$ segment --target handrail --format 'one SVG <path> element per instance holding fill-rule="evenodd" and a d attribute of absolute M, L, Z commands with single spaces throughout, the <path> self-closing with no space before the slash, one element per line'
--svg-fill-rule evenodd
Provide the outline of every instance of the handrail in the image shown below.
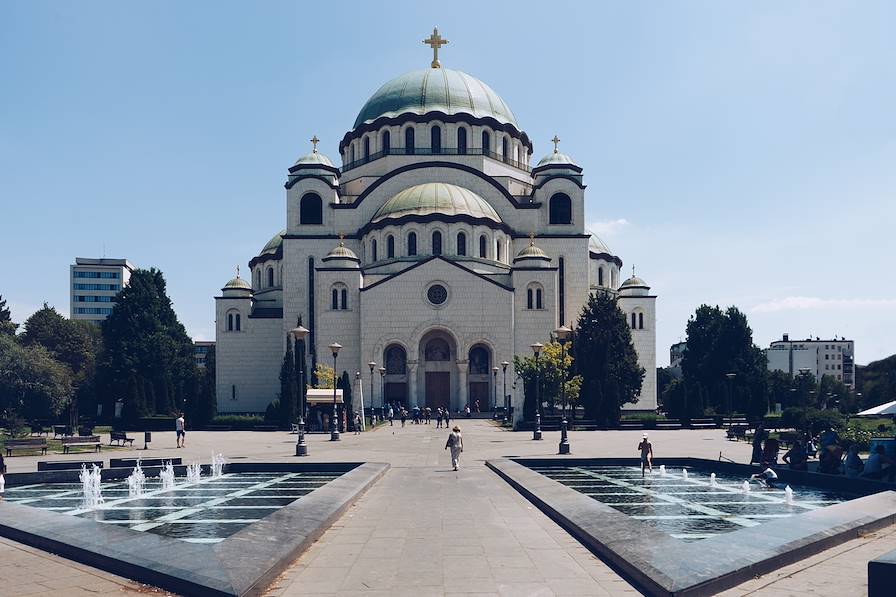
<path fill-rule="evenodd" d="M 463 151 L 459 148 L 442 148 L 438 149 L 426 148 L 407 148 L 397 147 L 386 151 L 379 151 L 344 165 L 340 168 L 340 172 L 344 173 L 348 171 L 390 155 L 424 155 L 428 156 L 435 155 L 482 155 L 507 164 L 524 171 L 531 172 L 531 168 L 528 164 L 507 158 L 491 150 L 480 148 L 467 148 Z"/>

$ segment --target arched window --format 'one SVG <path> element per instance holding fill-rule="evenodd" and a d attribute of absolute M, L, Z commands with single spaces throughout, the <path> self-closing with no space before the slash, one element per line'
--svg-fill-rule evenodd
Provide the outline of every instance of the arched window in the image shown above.
<path fill-rule="evenodd" d="M 371 261 L 377 261 L 377 242 L 374 238 L 371 242 Z"/>
<path fill-rule="evenodd" d="M 365 137 L 363 141 L 363 157 L 365 162 L 369 160 L 370 154 L 370 137 Z"/>
<path fill-rule="evenodd" d="M 631 327 L 632 329 L 636 329 L 636 314 L 633 312 L 631 315 Z"/>
<path fill-rule="evenodd" d="M 501 261 L 502 259 L 502 243 L 501 239 L 497 239 L 496 242 L 496 261 Z"/>
<path fill-rule="evenodd" d="M 300 224 L 322 224 L 322 201 L 319 195 L 315 193 L 307 193 L 300 199 Z"/>
<path fill-rule="evenodd" d="M 267 287 L 272 287 L 275 285 L 274 282 L 274 271 L 272 267 L 268 267 L 267 270 Z"/>
<path fill-rule="evenodd" d="M 426 345 L 424 349 L 424 359 L 427 361 L 449 361 L 451 353 L 448 342 L 442 338 L 432 338 Z"/>
<path fill-rule="evenodd" d="M 530 288 L 527 289 L 527 307 L 525 308 L 530 309 L 530 310 L 534 308 L 534 289 L 530 287 Z"/>
<path fill-rule="evenodd" d="M 502 157 L 506 162 L 509 158 L 508 151 L 508 141 L 507 137 L 503 137 L 502 140 Z"/>
<path fill-rule="evenodd" d="M 390 235 L 387 238 L 387 258 L 391 259 L 395 257 L 395 241 L 394 236 Z"/>
<path fill-rule="evenodd" d="M 389 131 L 384 131 L 382 138 L 382 152 L 387 155 L 390 153 L 391 145 L 391 136 Z"/>
<path fill-rule="evenodd" d="M 515 162 L 519 162 L 519 146 L 515 143 L 514 142 L 513 151 L 513 158 Z"/>
<path fill-rule="evenodd" d="M 568 224 L 572 223 L 572 219 L 571 200 L 568 195 L 561 193 L 557 193 L 550 198 L 549 205 L 549 224 Z"/>
<path fill-rule="evenodd" d="M 481 135 L 481 139 L 482 149 L 484 155 L 489 155 L 491 148 L 491 144 L 489 131 L 483 130 Z"/>
<path fill-rule="evenodd" d="M 410 232 L 407 239 L 407 256 L 413 256 L 417 255 L 417 237 L 415 232 Z"/>
<path fill-rule="evenodd" d="M 479 239 L 479 257 L 485 259 L 483 258 L 487 258 L 487 239 L 485 235 L 481 235 Z"/>
<path fill-rule="evenodd" d="M 459 232 L 457 235 L 457 255 L 466 256 L 467 252 L 466 247 L 466 234 L 463 232 Z"/>
<path fill-rule="evenodd" d="M 526 299 L 526 308 L 539 310 L 544 308 L 543 289 L 540 284 L 532 282 L 528 285 Z"/>
<path fill-rule="evenodd" d="M 238 312 L 235 316 L 235 331 L 241 331 L 241 316 Z"/>
<path fill-rule="evenodd" d="M 643 330 L 644 326 L 644 318 L 643 313 L 638 313 L 638 328 Z"/>
<path fill-rule="evenodd" d="M 409 127 L 405 129 L 405 153 L 411 155 L 415 153 L 415 133 L 413 127 Z"/>
<path fill-rule="evenodd" d="M 350 162 L 352 165 L 355 161 L 355 147 L 353 143 L 350 147 Z"/>
<path fill-rule="evenodd" d="M 536 288 L 536 309 L 543 309 L 543 290 L 539 287 L 540 288 Z"/>
<path fill-rule="evenodd" d="M 441 153 L 441 128 L 438 126 L 433 126 L 431 129 L 431 150 L 433 154 L 437 154 Z"/>
<path fill-rule="evenodd" d="M 261 269 L 259 268 L 255 270 L 255 282 L 254 286 L 256 290 L 261 288 Z"/>
<path fill-rule="evenodd" d="M 470 349 L 468 356 L 468 370 L 470 374 L 489 374 L 490 356 L 489 349 L 481 345 L 476 345 Z"/>
<path fill-rule="evenodd" d="M 348 307 L 347 288 L 342 288 L 340 292 L 340 297 L 341 299 L 340 304 L 340 308 L 347 311 Z"/>
<path fill-rule="evenodd" d="M 391 345 L 385 349 L 384 358 L 386 374 L 391 375 L 402 375 L 406 374 L 406 352 L 400 345 Z"/>
<path fill-rule="evenodd" d="M 339 295 L 338 288 L 333 287 L 331 291 L 331 310 L 337 310 L 339 306 Z"/>
<path fill-rule="evenodd" d="M 442 255 L 442 235 L 440 231 L 434 231 L 432 234 L 432 255 Z"/>
<path fill-rule="evenodd" d="M 598 285 L 600 286 L 604 286 L 604 271 L 603 267 L 599 267 L 598 270 Z"/>
<path fill-rule="evenodd" d="M 467 154 L 467 132 L 465 128 L 459 127 L 457 131 L 457 144 L 458 154 L 464 155 Z"/>
<path fill-rule="evenodd" d="M 228 313 L 227 316 L 227 331 L 233 331 L 234 329 L 234 314 L 232 313 Z"/>

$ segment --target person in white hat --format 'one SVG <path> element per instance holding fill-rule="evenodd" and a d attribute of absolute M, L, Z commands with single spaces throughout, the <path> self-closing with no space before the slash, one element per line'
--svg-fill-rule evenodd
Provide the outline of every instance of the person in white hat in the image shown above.
<path fill-rule="evenodd" d="M 645 432 L 642 437 L 642 439 L 638 446 L 641 456 L 641 464 L 642 478 L 645 474 L 645 465 L 647 470 L 652 473 L 652 460 L 653 456 L 652 445 L 648 439 L 648 434 Z"/>

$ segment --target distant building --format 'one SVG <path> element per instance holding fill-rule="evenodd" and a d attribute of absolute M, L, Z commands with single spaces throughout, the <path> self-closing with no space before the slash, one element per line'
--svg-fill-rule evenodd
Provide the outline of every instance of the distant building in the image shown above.
<path fill-rule="evenodd" d="M 674 368 L 681 369 L 681 363 L 687 347 L 687 342 L 679 342 L 670 346 L 670 368 Z"/>
<path fill-rule="evenodd" d="M 194 362 L 196 367 L 205 368 L 207 355 L 210 349 L 215 348 L 215 341 L 194 341 Z"/>
<path fill-rule="evenodd" d="M 86 258 L 76 258 L 76 263 L 70 266 L 70 318 L 74 320 L 83 320 L 97 322 L 105 320 L 111 312 L 115 304 L 115 296 L 129 281 L 131 273 L 137 268 L 126 259 Z"/>
<path fill-rule="evenodd" d="M 854 359 L 854 341 L 843 338 L 825 340 L 820 338 L 790 341 L 788 334 L 784 334 L 782 340 L 772 342 L 765 352 L 768 362 L 768 371 L 784 371 L 794 376 L 799 375 L 802 369 L 808 369 L 817 381 L 824 375 L 829 375 L 842 382 L 852 390 L 855 386 Z"/>

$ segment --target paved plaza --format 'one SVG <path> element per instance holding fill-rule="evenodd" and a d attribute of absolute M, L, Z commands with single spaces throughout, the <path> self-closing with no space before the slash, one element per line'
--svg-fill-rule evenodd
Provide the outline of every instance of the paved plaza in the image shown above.
<path fill-rule="evenodd" d="M 343 434 L 341 442 L 329 442 L 326 435 L 309 436 L 309 461 L 366 461 L 391 463 L 392 469 L 270 587 L 268 595 L 364 594 L 369 595 L 633 595 L 636 590 L 486 467 L 483 460 L 504 456 L 554 456 L 557 448 L 558 433 L 545 433 L 544 442 L 531 441 L 531 433 L 508 433 L 483 420 L 458 420 L 464 432 L 465 451 L 459 472 L 453 472 L 444 445 L 448 433 L 431 425 L 384 426 L 361 435 Z M 846 543 L 732 589 L 726 595 L 864 595 L 867 561 L 896 548 L 896 530 L 892 527 Z M 33 595 L 56 594 L 60 585 L 68 588 L 66 595 L 154 593 L 154 589 L 6 540 L 0 540 L 0 594 Z M 116 450 L 113 456 L 182 457 L 185 464 L 193 460 L 208 462 L 213 451 L 232 461 L 294 461 L 295 434 L 264 432 L 189 432 L 185 449 L 175 449 L 174 432 L 154 433 L 150 450 Z M 727 441 L 722 430 L 650 431 L 657 457 L 689 456 L 713 459 L 723 456 L 743 463 L 749 457 L 750 445 Z M 640 431 L 611 431 L 603 432 L 573 432 L 570 436 L 574 457 L 633 457 L 640 437 Z M 34 471 L 39 457 L 7 458 L 10 472 Z M 91 455 L 51 456 L 55 459 L 82 459 Z"/>

